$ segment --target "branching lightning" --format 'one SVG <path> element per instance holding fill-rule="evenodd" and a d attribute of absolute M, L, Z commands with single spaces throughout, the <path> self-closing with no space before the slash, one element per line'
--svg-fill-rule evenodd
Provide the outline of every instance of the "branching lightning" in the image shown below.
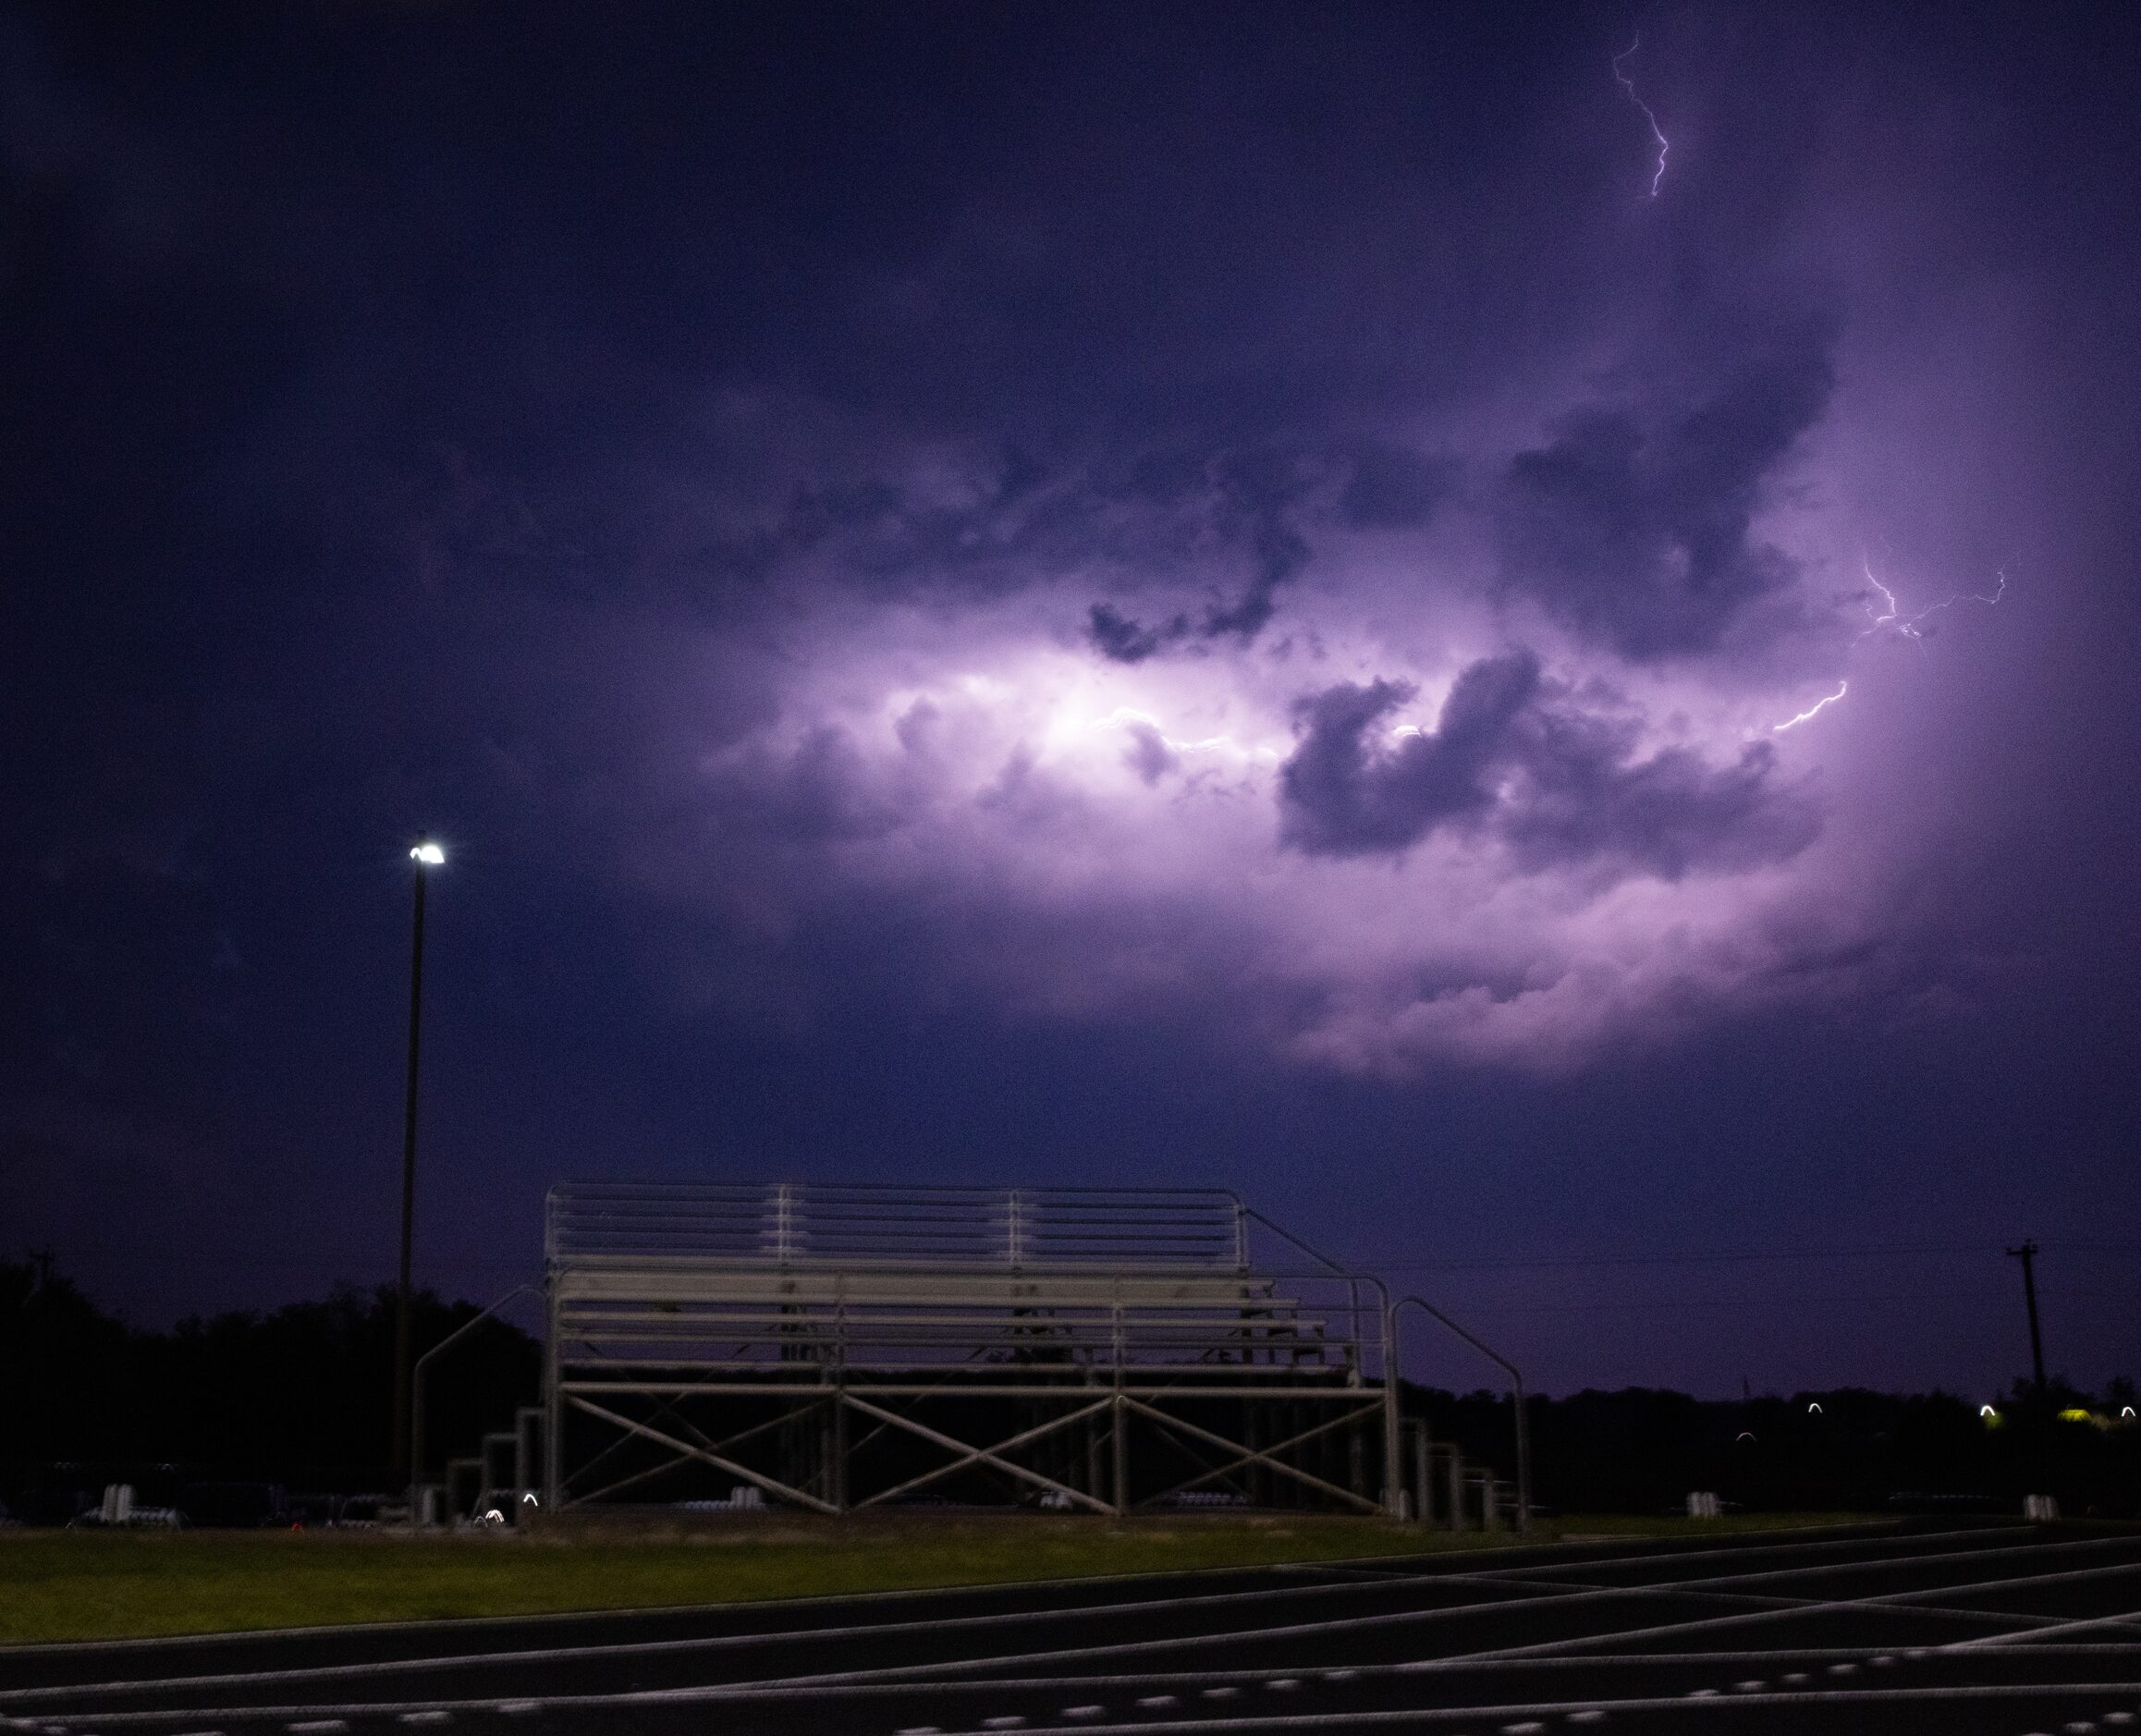
<path fill-rule="evenodd" d="M 1613 57 L 1611 64 L 1614 76 L 1629 101 L 1644 114 L 1658 149 L 1655 171 L 1648 196 L 1654 200 L 1658 198 L 1666 168 L 1670 144 L 1659 126 L 1654 111 L 1639 97 L 1633 80 L 1623 72 L 1623 63 L 1641 48 L 1639 32 L 1629 48 Z"/>
<path fill-rule="evenodd" d="M 1920 625 L 1931 616 L 1967 600 L 1991 606 L 1997 605 L 2004 594 L 2007 582 L 2003 568 L 1997 571 L 1997 587 L 1991 594 L 1956 593 L 1908 617 L 1902 617 L 1895 593 L 1872 574 L 1869 557 L 1861 563 L 1867 582 L 1880 596 L 1882 612 L 1877 613 L 1870 600 L 1865 605 L 1871 625 L 1857 635 L 1857 643 L 1887 628 L 1892 628 L 1900 636 L 1922 642 L 1925 636 Z"/>
<path fill-rule="evenodd" d="M 1862 557 L 1862 569 L 1868 585 L 1881 599 L 1878 607 L 1869 598 L 1864 605 L 1870 624 L 1852 642 L 1855 646 L 1886 629 L 1923 645 L 1927 636 L 1922 625 L 1927 618 L 1962 602 L 1976 602 L 1990 607 L 1999 605 L 2008 585 L 2003 568 L 1996 571 L 1997 585 L 1991 593 L 1955 593 L 1911 615 L 1902 615 L 1895 593 L 1872 573 L 1869 556 Z M 1841 679 L 1838 690 L 1791 718 L 1772 726 L 1769 734 L 1780 733 L 1805 723 L 1846 697 L 1848 683 Z"/>

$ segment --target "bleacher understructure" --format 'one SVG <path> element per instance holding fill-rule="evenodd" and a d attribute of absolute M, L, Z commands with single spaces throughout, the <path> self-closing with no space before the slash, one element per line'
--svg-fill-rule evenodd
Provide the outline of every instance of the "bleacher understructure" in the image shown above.
<path fill-rule="evenodd" d="M 1015 1502 L 1119 1515 L 1157 1506 L 1246 1505 L 1399 1513 L 1401 1467 L 1388 1299 L 1378 1280 L 1324 1262 L 1225 1191 L 596 1183 L 559 1185 L 549 1193 L 546 1231 L 548 1331 L 542 1504 L 553 1511 L 613 1501 L 792 1506 L 832 1514 L 899 1504 Z"/>

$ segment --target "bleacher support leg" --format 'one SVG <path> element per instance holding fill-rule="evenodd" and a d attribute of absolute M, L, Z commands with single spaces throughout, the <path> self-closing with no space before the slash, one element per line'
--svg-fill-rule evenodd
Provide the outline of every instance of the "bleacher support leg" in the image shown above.
<path fill-rule="evenodd" d="M 1113 1406 L 1111 1437 L 1113 1466 L 1114 1506 L 1117 1517 L 1127 1516 L 1130 1507 L 1127 1424 L 1129 1413 L 1122 1397 L 1119 1392 Z"/>

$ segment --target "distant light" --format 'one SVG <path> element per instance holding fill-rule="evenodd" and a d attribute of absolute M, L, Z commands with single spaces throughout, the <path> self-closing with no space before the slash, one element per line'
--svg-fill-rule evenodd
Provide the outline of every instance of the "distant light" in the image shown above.
<path fill-rule="evenodd" d="M 1823 1413 L 1821 1406 L 1817 1402 L 1810 1402 L 1808 1409 L 1809 1414 L 1818 1415 Z"/>
<path fill-rule="evenodd" d="M 2130 1405 L 2123 1408 L 2121 1414 L 2122 1419 L 2134 1419 L 2136 1414 L 2135 1408 Z"/>
<path fill-rule="evenodd" d="M 2074 1408 L 2066 1408 L 2058 1412 L 2059 1420 L 2070 1422 L 2087 1422 L 2091 1420 L 2091 1415 L 2086 1409 Z"/>
<path fill-rule="evenodd" d="M 1994 1418 L 1997 1414 L 1995 1407 L 1988 1403 L 1981 1406 L 1979 1413 L 1982 1418 Z"/>
<path fill-rule="evenodd" d="M 425 865 L 442 865 L 446 860 L 443 849 L 436 843 L 425 842 L 413 847 L 409 853 L 412 859 Z"/>

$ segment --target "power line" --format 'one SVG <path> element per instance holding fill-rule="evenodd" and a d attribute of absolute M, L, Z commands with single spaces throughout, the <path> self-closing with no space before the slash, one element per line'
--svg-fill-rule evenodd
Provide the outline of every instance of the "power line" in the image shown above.
<path fill-rule="evenodd" d="M 1738 1250 L 1635 1254 L 1547 1256 L 1474 1260 L 1364 1261 L 1368 1270 L 1382 1272 L 1455 1272 L 1803 1262 L 1841 1259 L 1933 1257 L 1949 1258 L 2005 1253 L 2000 1243 L 1976 1244 L 1919 1244 L 1793 1250 Z M 2141 1244 L 2047 1241 L 2037 1244 L 2041 1250 L 2141 1256 Z"/>

